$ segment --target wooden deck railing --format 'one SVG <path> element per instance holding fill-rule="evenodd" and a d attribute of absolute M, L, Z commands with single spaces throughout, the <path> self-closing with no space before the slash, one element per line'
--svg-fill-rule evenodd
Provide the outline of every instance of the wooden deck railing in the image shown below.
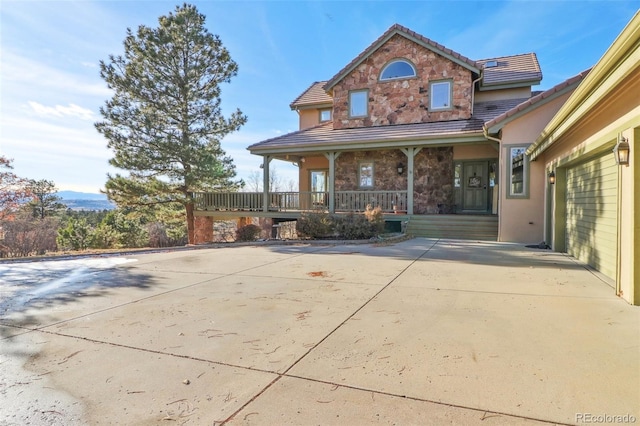
<path fill-rule="evenodd" d="M 338 191 L 334 193 L 335 212 L 353 212 L 364 211 L 367 205 L 374 207 L 380 206 L 383 212 L 407 211 L 407 191 Z M 195 193 L 196 210 L 205 211 L 264 211 L 264 194 L 260 192 L 236 192 L 234 193 Z M 268 211 L 276 211 L 289 212 L 319 210 L 328 212 L 330 195 L 328 192 L 307 192 L 274 192 L 268 193 Z"/>

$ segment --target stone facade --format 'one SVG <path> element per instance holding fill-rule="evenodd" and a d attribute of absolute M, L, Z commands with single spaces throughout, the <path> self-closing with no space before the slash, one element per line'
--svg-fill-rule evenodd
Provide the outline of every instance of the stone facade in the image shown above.
<path fill-rule="evenodd" d="M 334 86 L 333 91 L 334 108 L 333 119 L 334 129 L 391 125 L 464 119 L 471 118 L 472 77 L 471 71 L 399 35 L 395 35 L 387 42 L 373 53 L 354 70 Z M 430 111 L 429 82 L 450 79 L 453 83 L 452 108 L 441 111 Z M 407 59 L 415 66 L 417 77 L 379 82 L 380 71 L 391 61 L 399 58 Z M 349 91 L 368 89 L 368 116 L 363 118 L 349 119 Z"/>
<path fill-rule="evenodd" d="M 449 214 L 454 212 L 453 201 L 453 178 L 454 174 L 453 157 L 453 147 L 438 147 L 436 148 L 424 148 L 414 157 L 414 214 Z M 352 191 L 363 190 L 359 187 L 358 174 L 359 163 L 366 161 L 374 161 L 374 185 L 372 190 L 387 191 L 407 191 L 407 156 L 399 150 L 388 150 L 386 151 L 369 151 L 347 152 L 342 153 L 336 161 L 336 170 L 335 187 L 336 191 Z M 401 175 L 397 174 L 397 164 L 402 162 L 406 171 Z"/>
<path fill-rule="evenodd" d="M 453 180 L 454 176 L 453 153 L 453 147 L 439 147 L 435 148 L 424 148 L 414 157 L 414 214 L 447 214 L 454 213 L 453 198 Z"/>
<path fill-rule="evenodd" d="M 374 161 L 374 181 L 372 190 L 388 191 L 397 190 L 406 190 L 407 186 L 407 175 L 406 170 L 402 175 L 398 175 L 397 170 L 397 163 L 402 162 L 406 166 L 407 160 L 405 154 L 398 150 L 392 150 L 388 151 L 368 151 L 346 152 L 342 153 L 336 160 L 336 170 L 335 187 L 336 191 L 352 191 L 363 190 L 359 186 L 359 163 L 367 161 Z"/>

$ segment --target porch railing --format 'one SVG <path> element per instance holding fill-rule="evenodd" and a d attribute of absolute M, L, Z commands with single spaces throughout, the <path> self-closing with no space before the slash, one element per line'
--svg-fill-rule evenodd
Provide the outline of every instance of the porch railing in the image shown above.
<path fill-rule="evenodd" d="M 368 205 L 375 207 L 380 206 L 383 212 L 405 212 L 407 208 L 407 191 L 337 191 L 334 195 L 335 212 L 353 212 L 364 211 Z M 234 193 L 195 193 L 196 209 L 203 211 L 264 211 L 264 194 L 260 192 L 236 192 Z M 319 210 L 328 212 L 330 196 L 329 192 L 317 192 L 306 191 L 302 192 L 268 192 L 268 211 L 276 211 L 289 212 Z"/>

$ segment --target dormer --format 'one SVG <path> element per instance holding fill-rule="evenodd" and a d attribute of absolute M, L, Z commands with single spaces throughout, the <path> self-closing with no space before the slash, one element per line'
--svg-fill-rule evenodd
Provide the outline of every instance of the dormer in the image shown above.
<path fill-rule="evenodd" d="M 531 90 L 531 86 L 540 84 L 542 77 L 541 69 L 535 53 L 527 53 L 511 56 L 505 56 L 496 58 L 484 59 L 476 61 L 483 69 L 483 77 L 479 84 L 475 97 L 477 102 L 488 101 L 498 99 L 511 99 L 528 98 L 532 96 Z"/>
<path fill-rule="evenodd" d="M 291 109 L 298 112 L 299 118 L 299 129 L 302 130 L 322 123 L 331 121 L 333 117 L 333 100 L 322 87 L 326 84 L 326 80 L 320 82 L 315 82 L 308 88 L 289 105 Z"/>

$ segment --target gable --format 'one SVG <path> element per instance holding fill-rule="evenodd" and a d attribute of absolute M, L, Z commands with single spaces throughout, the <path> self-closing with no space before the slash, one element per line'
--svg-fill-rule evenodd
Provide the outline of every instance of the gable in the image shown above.
<path fill-rule="evenodd" d="M 467 119 L 471 117 L 472 87 L 474 74 L 467 64 L 462 65 L 432 48 L 427 48 L 400 34 L 394 34 L 374 50 L 373 50 L 348 73 L 333 83 L 332 91 L 334 104 L 333 120 L 335 129 L 441 121 Z M 381 72 L 391 63 L 399 60 L 405 61 L 415 69 L 415 76 L 380 81 Z M 432 98 L 434 94 L 434 84 L 448 84 L 449 98 L 445 108 L 432 108 Z M 359 92 L 367 101 L 366 113 L 357 117 L 350 115 L 350 93 Z"/>
<path fill-rule="evenodd" d="M 374 52 L 381 48 L 393 37 L 398 36 L 405 38 L 420 46 L 454 62 L 461 66 L 466 68 L 472 72 L 479 73 L 481 68 L 473 61 L 468 58 L 441 45 L 409 29 L 398 24 L 394 24 L 388 30 L 341 70 L 325 84 L 324 89 L 329 93 L 335 85 L 348 75 Z"/>

